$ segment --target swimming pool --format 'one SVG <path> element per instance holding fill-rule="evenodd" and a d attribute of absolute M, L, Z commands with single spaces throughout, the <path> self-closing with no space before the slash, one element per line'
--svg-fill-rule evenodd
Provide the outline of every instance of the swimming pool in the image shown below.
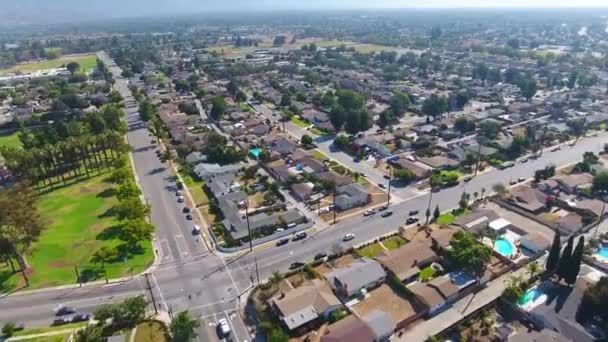
<path fill-rule="evenodd" d="M 514 254 L 514 247 L 510 241 L 506 239 L 502 238 L 495 240 L 494 247 L 494 249 L 499 253 L 504 256 L 509 257 Z"/>
<path fill-rule="evenodd" d="M 261 149 L 259 148 L 254 148 L 250 150 L 250 154 L 254 156 L 256 158 L 258 158 L 261 152 Z"/>
<path fill-rule="evenodd" d="M 519 306 L 524 306 L 529 304 L 533 302 L 537 299 L 543 294 L 539 289 L 535 287 L 529 290 L 523 294 L 521 298 L 519 298 L 518 302 L 517 302 Z"/>
<path fill-rule="evenodd" d="M 596 253 L 599 256 L 603 258 L 608 259 L 608 246 L 601 246 Z"/>

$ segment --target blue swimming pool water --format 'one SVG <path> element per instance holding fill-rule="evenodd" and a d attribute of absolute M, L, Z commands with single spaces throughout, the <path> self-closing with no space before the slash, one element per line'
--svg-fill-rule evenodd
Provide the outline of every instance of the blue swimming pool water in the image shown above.
<path fill-rule="evenodd" d="M 259 148 L 254 148 L 250 150 L 250 153 L 256 158 L 258 158 L 261 152 L 261 149 Z"/>
<path fill-rule="evenodd" d="M 514 247 L 511 243 L 511 242 L 506 239 L 502 238 L 495 240 L 495 242 L 494 247 L 497 252 L 504 256 L 508 257 L 514 254 Z"/>
<path fill-rule="evenodd" d="M 603 258 L 604 258 L 608 259 L 608 246 L 603 246 L 599 248 L 596 254 Z"/>
<path fill-rule="evenodd" d="M 523 306 L 532 302 L 542 295 L 542 292 L 537 288 L 533 288 L 524 293 L 520 299 L 518 300 L 518 304 Z"/>

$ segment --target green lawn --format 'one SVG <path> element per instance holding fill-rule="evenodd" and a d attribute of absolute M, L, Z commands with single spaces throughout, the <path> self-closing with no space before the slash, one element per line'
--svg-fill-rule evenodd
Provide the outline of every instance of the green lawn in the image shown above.
<path fill-rule="evenodd" d="M 437 271 L 433 268 L 430 266 L 425 267 L 427 268 L 422 269 L 419 275 L 420 280 L 423 282 L 425 282 L 431 280 L 435 275 Z"/>
<path fill-rule="evenodd" d="M 394 250 L 406 244 L 406 240 L 403 237 L 396 235 L 382 241 L 383 245 L 389 250 Z"/>
<path fill-rule="evenodd" d="M 18 341 L 27 342 L 67 342 L 71 334 L 59 334 L 61 335 L 56 335 L 44 337 L 39 337 L 28 339 L 24 339 Z"/>
<path fill-rule="evenodd" d="M 208 204 L 209 200 L 206 194 L 201 187 L 204 185 L 204 182 L 195 179 L 188 174 L 180 170 L 180 174 L 185 184 L 190 192 L 197 207 Z"/>
<path fill-rule="evenodd" d="M 50 332 L 57 331 L 73 329 L 84 327 L 88 322 L 79 322 L 77 323 L 72 323 L 64 325 L 58 326 L 43 327 L 41 328 L 28 329 L 16 332 L 13 336 L 19 336 L 32 335 Z"/>
<path fill-rule="evenodd" d="M 296 115 L 295 115 L 291 117 L 291 122 L 295 124 L 297 126 L 301 128 L 306 128 L 310 126 L 310 123 L 308 122 Z"/>
<path fill-rule="evenodd" d="M 357 249 L 356 252 L 359 256 L 363 257 L 367 257 L 371 258 L 379 254 L 380 253 L 385 251 L 385 249 L 378 243 L 373 243 L 373 244 Z"/>
<path fill-rule="evenodd" d="M 63 66 L 71 62 L 75 62 L 79 63 L 81 70 L 88 71 L 86 72 L 93 70 L 97 64 L 97 58 L 95 54 L 88 54 L 84 55 L 68 55 L 62 56 L 56 59 L 39 61 L 35 61 L 19 64 L 6 69 L 0 69 L 0 75 L 19 72 L 27 73 L 40 70 L 44 70 L 56 68 Z"/>
<path fill-rule="evenodd" d="M 78 266 L 82 278 L 88 280 L 98 280 L 104 278 L 102 270 L 90 262 L 92 254 L 102 246 L 117 246 L 122 243 L 117 237 L 118 222 L 109 210 L 118 202 L 112 193 L 112 185 L 103 181 L 106 176 L 102 175 L 53 191 L 40 197 L 38 203 L 38 207 L 47 227 L 42 233 L 27 257 L 31 268 L 29 289 L 33 289 L 67 284 L 76 283 L 75 266 Z M 150 243 L 142 243 L 143 250 L 138 254 L 134 254 L 125 260 L 116 261 L 106 266 L 109 279 L 139 273 L 148 267 L 153 261 L 153 251 Z M 5 267 L 0 270 L 0 292 L 22 284 L 20 273 L 11 275 Z"/>
<path fill-rule="evenodd" d="M 312 152 L 312 156 L 316 159 L 320 161 L 324 161 L 325 160 L 329 158 L 323 154 L 323 153 L 318 150 L 313 150 Z"/>
<path fill-rule="evenodd" d="M 168 340 L 166 336 L 166 330 L 162 323 L 155 321 L 145 321 L 147 322 L 140 323 L 137 327 L 134 340 L 136 342 L 167 342 Z"/>
<path fill-rule="evenodd" d="M 448 225 L 453 223 L 456 219 L 465 214 L 469 212 L 468 210 L 463 210 L 465 211 L 458 210 L 455 215 L 452 212 L 448 212 L 440 215 L 436 222 L 441 225 Z"/>
<path fill-rule="evenodd" d="M 313 127 L 310 128 L 309 131 L 310 132 L 316 135 L 320 136 L 324 136 L 328 134 L 327 132 L 323 131 L 318 128 L 313 126 Z"/>
<path fill-rule="evenodd" d="M 0 134 L 0 147 L 5 146 L 15 147 L 19 147 L 19 149 L 22 145 L 17 132 L 13 132 L 15 133 L 7 134 Z"/>

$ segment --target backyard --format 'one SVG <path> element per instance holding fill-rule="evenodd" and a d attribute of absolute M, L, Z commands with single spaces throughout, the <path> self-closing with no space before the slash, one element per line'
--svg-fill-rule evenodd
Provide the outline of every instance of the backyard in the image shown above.
<path fill-rule="evenodd" d="M 165 328 L 161 322 L 155 321 L 145 321 L 136 326 L 135 336 L 133 340 L 135 342 L 164 342 L 168 341 Z"/>
<path fill-rule="evenodd" d="M 300 116 L 292 116 L 291 118 L 291 122 L 297 126 L 301 128 L 306 128 L 310 126 L 310 123 L 299 117 Z"/>
<path fill-rule="evenodd" d="M 21 147 L 21 141 L 19 140 L 18 133 L 14 132 L 14 133 L 7 134 L 3 133 L 0 133 L 0 147 L 4 146 L 13 147 Z"/>
<path fill-rule="evenodd" d="M 38 207 L 46 227 L 26 258 L 31 268 L 29 275 L 30 289 L 76 283 L 75 265 L 77 266 L 83 280 L 103 279 L 104 275 L 100 268 L 91 263 L 92 254 L 103 246 L 117 247 L 122 242 L 117 238 L 118 222 L 111 209 L 117 202 L 112 185 L 104 180 L 105 176 L 101 175 L 55 190 L 41 196 L 38 201 Z M 125 260 L 116 261 L 106 265 L 108 278 L 114 278 L 139 273 L 148 267 L 154 259 L 150 243 L 142 243 L 143 249 L 140 254 L 132 254 Z M 8 291 L 24 284 L 20 273 L 13 274 L 7 266 L 1 266 L 0 271 L 0 292 Z"/>
<path fill-rule="evenodd" d="M 88 71 L 86 72 L 93 70 L 97 64 L 97 58 L 95 54 L 85 54 L 81 55 L 67 55 L 54 59 L 38 61 L 33 61 L 15 65 L 9 68 L 4 69 L 0 69 L 0 75 L 20 72 L 23 73 L 28 73 L 40 70 L 45 70 L 58 68 L 72 62 L 77 62 L 80 66 L 81 70 Z"/>

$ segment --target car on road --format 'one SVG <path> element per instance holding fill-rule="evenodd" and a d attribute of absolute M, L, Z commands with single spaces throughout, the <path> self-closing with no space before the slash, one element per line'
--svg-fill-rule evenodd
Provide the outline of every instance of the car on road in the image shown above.
<path fill-rule="evenodd" d="M 314 260 L 319 260 L 323 259 L 327 257 L 327 253 L 323 252 L 319 252 L 321 253 L 317 253 L 314 257 Z"/>
<path fill-rule="evenodd" d="M 530 159 L 526 157 L 526 158 L 521 159 L 521 163 L 527 163 L 529 160 Z"/>
<path fill-rule="evenodd" d="M 383 175 L 383 178 L 389 180 L 392 178 L 388 175 Z"/>
<path fill-rule="evenodd" d="M 379 208 L 378 207 L 378 211 L 384 211 L 388 209 L 388 206 L 384 205 L 386 206 L 383 206 Z"/>
<path fill-rule="evenodd" d="M 381 217 L 385 218 L 390 216 L 394 213 L 391 211 L 384 211 L 381 215 Z"/>
<path fill-rule="evenodd" d="M 466 183 L 472 180 L 473 178 L 473 176 L 469 176 L 471 175 L 464 177 L 463 181 Z"/>
<path fill-rule="evenodd" d="M 218 333 L 222 338 L 228 336 L 231 332 L 231 330 L 228 322 L 226 318 L 222 318 L 218 320 Z"/>
<path fill-rule="evenodd" d="M 558 146 L 553 148 L 549 151 L 553 152 L 556 152 L 561 150 L 561 148 L 562 147 Z"/>
<path fill-rule="evenodd" d="M 292 241 L 297 241 L 305 239 L 307 237 L 307 233 L 305 232 L 299 232 L 293 235 Z"/>
<path fill-rule="evenodd" d="M 541 154 L 539 153 L 535 153 L 537 154 L 533 154 L 528 158 L 536 160 L 537 159 L 541 157 Z"/>
<path fill-rule="evenodd" d="M 418 214 L 419 212 L 419 210 L 412 210 L 409 212 L 409 216 L 413 216 Z"/>
<path fill-rule="evenodd" d="M 72 307 L 61 305 L 54 309 L 55 315 L 60 316 L 71 314 L 75 313 L 77 311 Z"/>
<path fill-rule="evenodd" d="M 192 220 L 193 218 L 194 217 L 190 214 L 188 214 L 184 217 L 188 220 Z"/>
<path fill-rule="evenodd" d="M 526 178 L 522 177 L 519 177 L 518 180 L 518 182 L 522 182 L 526 181 Z"/>
<path fill-rule="evenodd" d="M 374 209 L 370 209 L 366 210 L 363 214 L 365 216 L 370 216 L 375 214 L 376 212 L 376 210 Z"/>
<path fill-rule="evenodd" d="M 184 201 L 184 197 L 182 196 L 178 196 L 177 201 L 179 203 L 183 203 Z"/>
<path fill-rule="evenodd" d="M 385 189 L 388 187 L 382 183 L 378 184 L 378 185 L 381 189 Z"/>
<path fill-rule="evenodd" d="M 509 181 L 509 185 L 513 185 L 517 183 L 517 180 L 513 180 L 513 179 Z"/>
<path fill-rule="evenodd" d="M 62 318 L 58 318 L 54 320 L 53 321 L 51 325 L 54 326 L 56 326 L 68 324 L 72 322 L 72 319 L 68 317 L 64 317 Z"/>
<path fill-rule="evenodd" d="M 186 214 L 191 212 L 191 209 L 188 207 L 184 207 L 182 211 L 182 212 Z"/>
<path fill-rule="evenodd" d="M 413 224 L 419 221 L 419 218 L 414 216 L 412 216 L 406 219 L 406 224 L 411 225 L 409 224 Z"/>
<path fill-rule="evenodd" d="M 355 234 L 351 233 L 346 234 L 343 238 L 343 241 L 348 241 L 352 240 L 356 237 Z"/>
<path fill-rule="evenodd" d="M 276 246 L 282 246 L 288 243 L 289 241 L 289 239 L 287 238 L 283 238 L 279 240 L 278 240 L 276 244 Z"/>
<path fill-rule="evenodd" d="M 289 269 L 292 270 L 294 270 L 302 267 L 306 264 L 303 262 L 294 262 L 290 265 Z"/>
<path fill-rule="evenodd" d="M 192 232 L 193 235 L 197 235 L 200 234 L 201 230 L 200 232 L 200 227 L 198 225 L 194 225 Z"/>
<path fill-rule="evenodd" d="M 71 319 L 72 322 L 82 322 L 89 321 L 90 319 L 90 315 L 88 314 L 75 314 Z"/>
<path fill-rule="evenodd" d="M 175 192 L 175 194 L 177 197 L 181 197 L 182 196 L 182 192 L 179 190 Z"/>

